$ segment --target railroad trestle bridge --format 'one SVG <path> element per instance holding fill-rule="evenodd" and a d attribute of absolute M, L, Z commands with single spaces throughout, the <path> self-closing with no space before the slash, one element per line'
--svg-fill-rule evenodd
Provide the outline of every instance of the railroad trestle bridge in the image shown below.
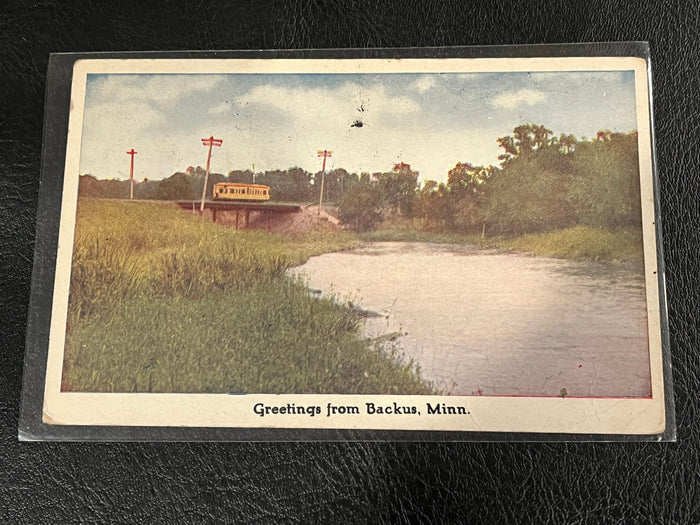
<path fill-rule="evenodd" d="M 217 221 L 217 216 L 218 212 L 226 212 L 235 213 L 235 229 L 248 229 L 250 221 L 250 212 L 263 212 L 267 220 L 267 229 L 271 230 L 272 215 L 294 213 L 301 211 L 301 205 L 297 204 L 266 202 L 242 202 L 220 201 L 205 201 L 204 210 L 210 210 L 213 223 Z M 177 201 L 177 205 L 184 209 L 196 213 L 200 213 L 201 201 Z"/>

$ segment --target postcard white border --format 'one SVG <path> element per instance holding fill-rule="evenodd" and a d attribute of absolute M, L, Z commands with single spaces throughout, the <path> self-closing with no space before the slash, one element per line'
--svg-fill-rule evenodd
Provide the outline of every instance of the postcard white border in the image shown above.
<path fill-rule="evenodd" d="M 633 57 L 557 57 L 542 58 L 344 59 L 120 59 L 78 60 L 74 66 L 60 226 L 42 419 L 44 423 L 59 425 L 195 427 L 407 430 L 648 435 L 661 433 L 666 429 L 657 258 L 647 60 Z M 210 74 L 239 73 L 440 73 L 580 71 L 617 71 L 635 71 L 644 244 L 644 253 L 652 394 L 650 398 L 580 398 L 464 396 L 421 396 L 257 394 L 238 395 L 210 394 L 82 393 L 60 391 L 72 252 L 78 195 L 78 175 L 87 74 L 104 73 L 206 73 Z M 322 412 L 316 416 L 281 414 L 260 416 L 252 409 L 258 402 L 273 407 L 320 405 Z M 367 402 L 380 406 L 416 406 L 420 415 L 364 414 Z M 426 403 L 465 407 L 467 415 L 427 415 Z M 328 403 L 338 406 L 358 406 L 361 414 L 325 416 Z"/>

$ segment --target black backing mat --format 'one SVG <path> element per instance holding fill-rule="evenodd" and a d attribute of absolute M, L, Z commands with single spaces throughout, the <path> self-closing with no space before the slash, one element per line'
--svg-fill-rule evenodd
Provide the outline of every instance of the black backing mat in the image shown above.
<path fill-rule="evenodd" d="M 694 2 L 645 2 L 527 3 L 487 3 L 473 8 L 459 2 L 408 2 L 376 5 L 372 2 L 301 2 L 167 5 L 156 2 L 87 4 L 9 2 L 0 7 L 0 199 L 2 284 L 0 306 L 3 327 L 0 360 L 0 459 L 3 477 L 0 492 L 0 521 L 9 523 L 124 522 L 396 522 L 416 518 L 423 522 L 635 522 L 692 523 L 700 521 L 700 470 L 698 340 L 700 197 L 700 149 L 695 145 L 700 117 L 697 28 L 700 24 L 700 5 Z M 190 49 L 314 48 L 521 44 L 648 39 L 651 45 L 656 142 L 660 186 L 676 406 L 678 443 L 462 443 L 458 444 L 344 443 L 155 443 L 100 444 L 17 443 L 17 428 L 37 206 L 46 66 L 49 52 Z"/>
<path fill-rule="evenodd" d="M 21 440 L 100 441 L 396 441 L 428 442 L 437 441 L 646 441 L 675 440 L 675 420 L 666 311 L 663 286 L 663 254 L 658 250 L 658 294 L 661 298 L 660 314 L 664 367 L 665 431 L 659 435 L 609 435 L 582 434 L 381 430 L 250 428 L 208 428 L 51 425 L 42 422 L 42 412 L 50 325 L 63 187 L 73 66 L 81 59 L 216 59 L 257 58 L 261 59 L 382 58 L 490 58 L 510 57 L 634 56 L 648 59 L 649 49 L 645 42 L 616 43 L 449 47 L 244 51 L 191 51 L 95 53 L 80 54 L 76 53 L 53 54 L 49 61 L 44 111 L 40 186 L 36 225 L 35 247 L 19 425 Z M 657 237 L 661 239 L 661 217 L 657 207 L 654 225 Z M 653 173 L 655 197 L 658 201 L 658 177 Z"/>

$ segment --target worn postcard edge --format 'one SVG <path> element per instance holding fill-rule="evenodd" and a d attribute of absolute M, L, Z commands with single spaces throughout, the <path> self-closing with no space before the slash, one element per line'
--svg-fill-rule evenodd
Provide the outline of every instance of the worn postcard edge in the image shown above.
<path fill-rule="evenodd" d="M 211 60 L 180 59 L 78 60 L 74 68 L 61 214 L 42 419 L 47 425 L 239 428 L 397 430 L 528 433 L 653 435 L 663 433 L 666 428 L 662 352 L 661 315 L 659 305 L 657 247 L 654 198 L 649 85 L 646 59 L 631 57 L 557 57 L 553 58 L 427 59 L 361 59 L 340 61 L 329 59 L 233 59 Z M 65 319 L 77 199 L 78 165 L 86 74 L 91 73 L 151 73 L 352 72 L 433 72 L 605 70 L 631 70 L 635 70 L 643 222 L 652 391 L 651 398 L 527 398 L 464 396 L 289 395 L 253 394 L 239 396 L 220 394 L 108 394 L 60 392 Z M 294 416 L 260 418 L 251 408 L 258 402 L 280 406 L 293 403 L 298 406 L 361 405 L 370 401 L 378 405 L 418 405 L 424 412 L 426 403 L 441 403 L 466 406 L 471 414 L 467 416 L 389 416 L 385 415 L 320 417 Z"/>

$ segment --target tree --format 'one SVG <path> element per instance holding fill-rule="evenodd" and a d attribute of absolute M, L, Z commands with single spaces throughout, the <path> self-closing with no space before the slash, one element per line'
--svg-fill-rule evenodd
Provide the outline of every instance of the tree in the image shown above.
<path fill-rule="evenodd" d="M 493 232 L 505 234 L 518 234 L 564 228 L 571 225 L 575 221 L 571 203 L 567 196 L 572 178 L 571 160 L 564 155 L 561 146 L 563 141 L 563 149 L 568 154 L 576 139 L 572 136 L 562 135 L 559 140 L 550 138 L 552 131 L 542 125 L 522 124 L 513 129 L 513 136 L 502 137 L 498 141 L 505 151 L 502 157 L 502 169 L 489 179 L 484 195 L 483 218 Z"/>
<path fill-rule="evenodd" d="M 251 170 L 245 169 L 247 170 L 233 170 L 228 173 L 228 178 L 230 182 L 239 183 L 246 183 L 246 184 L 254 182 L 254 175 Z"/>
<path fill-rule="evenodd" d="M 641 223 L 637 143 L 636 132 L 625 134 L 601 129 L 592 142 L 579 141 L 571 134 L 562 134 L 557 138 L 548 139 L 550 131 L 542 126 L 522 125 L 514 129 L 514 137 L 502 137 L 499 142 L 505 151 L 502 168 L 494 172 L 485 188 L 484 217 L 492 233 L 518 234 L 559 229 L 579 224 L 608 229 L 627 227 L 638 227 Z"/>
<path fill-rule="evenodd" d="M 427 223 L 429 228 L 436 228 L 441 230 L 454 228 L 454 218 L 453 207 L 451 203 L 452 199 L 449 187 L 443 183 L 438 184 L 433 181 L 427 181 L 424 187 L 420 192 L 419 197 L 420 208 L 422 216 Z"/>
<path fill-rule="evenodd" d="M 270 186 L 270 195 L 273 200 L 283 201 L 302 202 L 310 200 L 312 188 L 312 175 L 301 168 L 297 167 L 293 167 L 286 170 L 270 170 L 256 176 L 256 183 Z"/>
<path fill-rule="evenodd" d="M 294 202 L 305 201 L 311 198 L 311 181 L 312 177 L 310 173 L 299 167 L 287 168 L 281 175 L 282 179 L 280 183 L 285 200 L 296 201 Z"/>
<path fill-rule="evenodd" d="M 537 126 L 533 124 L 534 125 L 530 125 L 532 136 L 532 140 L 534 148 L 538 150 L 549 144 L 549 137 L 553 132 L 542 125 Z"/>
<path fill-rule="evenodd" d="M 442 207 L 439 202 L 447 191 L 445 184 L 438 185 L 437 181 L 427 180 L 417 192 L 415 205 L 413 211 L 413 216 L 422 220 L 429 225 L 435 225 L 444 226 L 439 213 Z"/>
<path fill-rule="evenodd" d="M 565 228 L 574 224 L 574 215 L 569 202 L 566 197 L 572 179 L 571 175 L 561 171 L 546 161 L 544 156 L 534 156 L 516 159 L 493 175 L 485 189 L 483 212 L 483 220 L 491 233 L 510 235 L 518 235 Z"/>
<path fill-rule="evenodd" d="M 183 200 L 196 198 L 194 189 L 191 177 L 182 172 L 178 172 L 165 179 L 161 180 L 157 190 L 155 193 L 157 199 L 166 200 Z"/>
<path fill-rule="evenodd" d="M 517 157 L 527 156 L 531 154 L 535 151 L 539 150 L 550 144 L 549 137 L 553 132 L 542 125 L 530 124 L 522 124 L 513 129 L 513 136 L 507 136 L 497 139 L 498 144 L 506 151 L 498 157 L 504 165 L 512 158 Z"/>
<path fill-rule="evenodd" d="M 572 135 L 561 134 L 557 142 L 559 147 L 559 151 L 565 155 L 574 152 L 577 143 L 576 136 Z"/>
<path fill-rule="evenodd" d="M 410 215 L 413 207 L 416 189 L 418 185 L 417 181 L 419 174 L 417 171 L 412 170 L 410 165 L 402 162 L 395 164 L 391 172 L 379 173 L 375 173 L 373 176 L 377 183 L 377 187 L 384 205 L 395 210 L 406 216 Z"/>
<path fill-rule="evenodd" d="M 374 229 L 381 221 L 383 217 L 382 208 L 382 196 L 378 189 L 374 184 L 367 182 L 360 182 L 356 184 L 343 195 L 339 203 L 340 217 L 341 222 L 350 226 L 357 231 L 366 231 Z"/>
<path fill-rule="evenodd" d="M 461 197 L 478 193 L 483 184 L 485 183 L 489 175 L 489 169 L 482 166 L 472 166 L 471 164 L 458 162 L 448 173 L 448 184 L 450 190 Z"/>
<path fill-rule="evenodd" d="M 512 158 L 518 155 L 519 152 L 514 139 L 510 136 L 505 136 L 497 139 L 497 142 L 506 152 L 498 156 L 498 158 L 502 163 L 504 165 Z"/>
<path fill-rule="evenodd" d="M 158 189 L 160 185 L 160 181 L 151 181 L 145 178 L 140 182 L 135 183 L 134 194 L 136 199 L 153 199 L 157 198 Z"/>
<path fill-rule="evenodd" d="M 597 133 L 596 137 L 595 142 L 606 142 L 610 140 L 612 136 L 612 132 L 609 130 L 599 130 Z"/>
<path fill-rule="evenodd" d="M 333 201 L 340 199 L 344 191 L 350 177 L 347 171 L 343 168 L 337 168 L 326 173 L 325 182 L 325 191 L 324 200 Z"/>
<path fill-rule="evenodd" d="M 574 167 L 575 176 L 569 190 L 568 199 L 576 213 L 578 223 L 606 229 L 641 226 L 641 199 L 639 181 L 638 147 L 636 133 L 622 134 L 605 131 L 598 133 L 603 137 L 592 142 L 580 144 L 576 152 L 577 158 Z"/>
<path fill-rule="evenodd" d="M 484 186 L 491 173 L 490 168 L 458 162 L 448 173 L 449 198 L 445 200 L 445 204 L 452 214 L 452 226 L 461 231 L 473 231 L 482 224 L 482 214 L 481 207 L 483 206 Z"/>
<path fill-rule="evenodd" d="M 90 174 L 84 174 L 79 176 L 79 193 L 80 197 L 103 197 L 100 186 L 100 182 L 97 178 Z"/>

